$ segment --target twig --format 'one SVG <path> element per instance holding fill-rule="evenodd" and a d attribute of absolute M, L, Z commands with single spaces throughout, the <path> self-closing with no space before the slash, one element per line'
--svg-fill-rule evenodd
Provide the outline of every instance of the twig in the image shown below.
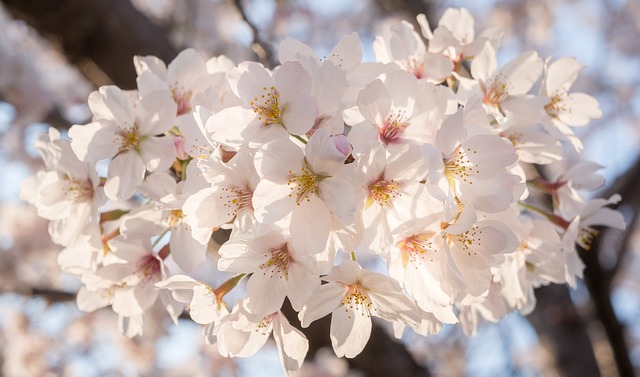
<path fill-rule="evenodd" d="M 177 51 L 171 44 L 165 31 L 136 9 L 129 0 L 59 0 L 54 2 L 33 0 L 0 0 L 13 17 L 25 21 L 41 34 L 56 42 L 61 48 L 70 63 L 80 65 L 84 62 L 90 61 L 114 83 L 122 88 L 128 89 L 136 87 L 136 73 L 132 63 L 133 55 L 154 55 L 165 61 L 170 61 L 177 55 Z M 85 69 L 83 73 L 91 75 Z M 96 77 L 89 77 L 94 82 Z"/>
<path fill-rule="evenodd" d="M 235 7 L 235 8 L 240 14 L 244 22 L 245 21 L 252 31 L 253 35 L 253 39 L 251 46 L 252 51 L 256 54 L 258 61 L 268 68 L 275 67 L 276 63 L 272 49 L 267 42 L 263 40 L 257 27 L 248 18 L 241 0 L 229 0 L 229 3 Z"/>
<path fill-rule="evenodd" d="M 630 239 L 635 232 L 635 228 L 637 223 L 640 210 L 640 158 L 638 158 L 630 168 L 625 173 L 618 177 L 608 189 L 600 196 L 607 198 L 616 193 L 620 194 L 623 200 L 622 204 L 628 206 L 633 213 L 622 236 L 615 251 L 616 261 L 613 267 L 604 271 L 606 275 L 605 283 L 609 289 L 613 280 L 623 265 L 627 253 L 630 248 L 629 243 Z M 602 234 L 599 239 L 600 241 L 606 239 Z M 601 248 L 601 244 L 596 245 Z M 609 233 L 608 229 L 604 232 Z"/>
<path fill-rule="evenodd" d="M 31 289 L 30 296 L 34 297 L 38 296 L 42 297 L 51 303 L 56 302 L 67 302 L 76 300 L 76 293 L 72 292 L 63 291 L 44 288 L 38 288 L 36 287 Z M 29 296 L 28 292 L 18 292 L 20 293 L 24 293 L 25 296 Z"/>

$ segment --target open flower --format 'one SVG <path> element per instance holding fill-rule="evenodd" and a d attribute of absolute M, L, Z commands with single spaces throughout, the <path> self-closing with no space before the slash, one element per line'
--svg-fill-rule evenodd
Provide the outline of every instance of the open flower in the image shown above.
<path fill-rule="evenodd" d="M 354 261 L 348 260 L 333 268 L 325 278 L 328 283 L 320 286 L 300 312 L 299 317 L 303 327 L 308 327 L 310 323 L 332 312 L 330 335 L 333 348 L 338 357 L 355 357 L 362 351 L 370 336 L 372 323 L 370 317 L 375 316 L 391 322 L 396 322 L 415 327 L 420 323 L 419 312 L 416 306 L 402 291 L 398 283 L 384 275 L 363 269 Z"/>
<path fill-rule="evenodd" d="M 207 89 L 217 86 L 225 77 L 225 72 L 218 72 L 214 74 L 209 74 L 206 63 L 201 54 L 193 49 L 185 49 L 179 53 L 173 61 L 167 66 L 158 58 L 151 56 L 142 57 L 137 55 L 133 60 L 138 75 L 137 84 L 141 96 L 156 91 L 161 91 L 172 98 L 176 104 L 176 112 L 175 117 L 191 113 L 195 106 L 204 104 L 208 101 L 205 96 Z"/>
<path fill-rule="evenodd" d="M 226 163 L 219 158 L 212 156 L 202 160 L 198 163 L 198 167 L 209 186 L 197 191 L 184 202 L 183 209 L 186 221 L 194 231 L 210 237 L 212 230 L 219 227 L 232 229 L 232 235 L 248 232 L 257 225 L 253 213 L 253 207 L 252 203 L 253 193 L 259 181 L 253 162 L 255 151 L 246 148 L 242 148 Z"/>
<path fill-rule="evenodd" d="M 453 311 L 453 296 L 451 287 L 451 281 L 456 279 L 452 276 L 452 272 L 448 265 L 448 256 L 437 240 L 438 232 L 433 230 L 434 224 L 429 221 L 410 221 L 396 228 L 393 233 L 393 244 L 382 254 L 386 257 L 389 275 L 401 283 L 409 295 L 415 299 L 418 306 L 425 311 L 433 314 L 439 320 L 446 323 L 456 323 L 457 319 Z"/>
<path fill-rule="evenodd" d="M 317 253 L 324 250 L 332 227 L 333 215 L 345 224 L 351 224 L 355 216 L 354 189 L 344 169 L 344 162 L 348 155 L 339 149 L 343 142 L 344 136 L 332 137 L 326 129 L 319 129 L 311 137 L 304 151 L 294 143 L 286 139 L 277 139 L 261 148 L 256 155 L 256 169 L 262 178 L 256 187 L 253 196 L 254 213 L 258 221 L 264 223 L 273 223 L 291 214 L 289 226 L 293 243 L 296 249 Z"/>
<path fill-rule="evenodd" d="M 472 58 L 480 52 L 485 43 L 489 43 L 496 49 L 502 37 L 503 31 L 498 28 L 488 29 L 484 31 L 476 38 L 474 29 L 475 21 L 469 11 L 464 8 L 447 8 L 439 20 L 437 28 L 432 32 L 425 14 L 421 14 L 417 16 L 417 21 L 421 28 L 422 34 L 428 41 L 428 51 L 434 53 L 439 53 L 446 57 L 453 63 L 453 71 L 458 71 L 464 60 Z"/>
<path fill-rule="evenodd" d="M 438 164 L 430 170 L 429 179 L 432 184 L 445 188 L 448 196 L 454 198 L 449 200 L 452 205 L 459 202 L 470 204 L 479 210 L 493 213 L 505 210 L 513 203 L 515 187 L 520 183 L 521 179 L 517 176 L 510 173 L 508 168 L 517 161 L 517 155 L 514 147 L 505 138 L 489 134 L 472 134 L 478 130 L 467 131 L 467 126 L 469 115 L 467 107 L 447 119 L 437 133 L 435 144 L 441 152 L 443 164 Z"/>
<path fill-rule="evenodd" d="M 463 225 L 461 221 L 454 226 L 444 228 L 441 232 L 441 238 L 443 242 L 442 249 L 446 252 L 465 283 L 465 292 L 473 296 L 479 296 L 484 294 L 488 291 L 492 278 L 491 268 L 496 267 L 504 261 L 504 255 L 515 251 L 519 243 L 517 238 L 511 229 L 503 222 L 492 218 L 485 220 L 478 221 L 468 225 Z"/>
<path fill-rule="evenodd" d="M 207 122 L 207 130 L 212 132 L 212 139 L 223 144 L 237 147 L 244 144 L 260 145 L 275 139 L 285 137 L 289 134 L 302 135 L 310 131 L 316 119 L 317 107 L 314 100 L 309 94 L 311 87 L 311 77 L 299 62 L 286 62 L 275 71 L 273 75 L 260 64 L 252 62 L 246 62 L 239 67 L 240 75 L 233 89 L 241 100 L 242 105 L 227 108 L 213 115 Z"/>
<path fill-rule="evenodd" d="M 441 54 L 428 51 L 423 41 L 410 23 L 406 21 L 402 22 L 389 28 L 382 36 L 378 36 L 374 42 L 373 47 L 377 60 L 383 63 L 389 63 L 393 66 L 410 73 L 419 79 L 423 79 L 438 83 L 444 81 L 451 73 L 454 68 L 453 62 L 449 59 Z"/>
<path fill-rule="evenodd" d="M 60 132 L 51 127 L 49 133 L 40 135 L 36 144 L 45 161 L 47 169 L 23 184 L 21 195 L 24 200 L 28 200 L 36 206 L 39 216 L 50 220 L 49 231 L 54 242 L 67 246 L 72 243 L 91 225 L 97 229 L 99 216 L 98 209 L 105 201 L 104 192 L 99 186 L 100 181 L 92 164 L 80 161 L 72 151 L 69 141 L 60 138 Z"/>
<path fill-rule="evenodd" d="M 596 99 L 584 93 L 568 93 L 584 66 L 578 63 L 576 58 L 560 58 L 546 67 L 546 73 L 539 93 L 550 98 L 544 108 L 548 117 L 544 119 L 543 124 L 552 135 L 561 139 L 570 141 L 577 151 L 582 151 L 582 144 L 569 126 L 584 126 L 590 121 L 601 117 L 602 113 Z"/>
<path fill-rule="evenodd" d="M 235 306 L 231 314 L 225 317 L 217 328 L 218 346 L 219 353 L 224 356 L 235 357 L 248 357 L 254 355 L 266 342 L 272 333 L 276 344 L 281 364 L 286 374 L 290 375 L 298 370 L 302 364 L 309 348 L 308 341 L 302 332 L 290 325 L 288 321 L 282 312 L 276 311 L 267 315 L 257 315 L 247 311 L 242 303 Z"/>
<path fill-rule="evenodd" d="M 123 91 L 114 86 L 104 86 L 89 96 L 89 106 L 94 115 L 94 121 L 86 125 L 74 125 L 68 132 L 72 139 L 71 147 L 81 161 L 94 162 L 113 157 L 104 188 L 106 194 L 110 199 L 117 200 L 127 199 L 133 195 L 142 182 L 146 171 L 167 170 L 176 156 L 172 138 L 160 136 L 171 128 L 176 106 L 173 100 L 164 93 L 159 91 L 149 93 L 134 104 Z"/>
<path fill-rule="evenodd" d="M 442 201 L 435 198 L 428 192 L 426 185 L 422 183 L 428 171 L 428 156 L 420 146 L 404 145 L 394 150 L 396 152 L 387 158 L 385 149 L 380 146 L 376 148 L 371 148 L 369 152 L 361 157 L 357 163 L 357 181 L 361 182 L 360 193 L 359 197 L 363 200 L 361 213 L 363 225 L 363 245 L 366 249 L 376 253 L 380 253 L 391 244 L 392 238 L 391 231 L 400 224 L 413 219 L 432 218 L 439 215 L 444 209 Z"/>
<path fill-rule="evenodd" d="M 501 126 L 505 128 L 513 124 L 530 124 L 541 121 L 544 113 L 544 106 L 547 100 L 545 96 L 532 95 L 528 93 L 541 76 L 543 68 L 543 62 L 536 52 L 530 51 L 521 54 L 501 68 L 497 69 L 496 50 L 490 43 L 486 43 L 481 51 L 473 60 L 471 64 L 471 72 L 473 80 L 460 77 L 460 87 L 458 91 L 458 95 L 462 102 L 473 96 L 480 96 L 485 107 L 489 113 L 495 116 Z"/>
<path fill-rule="evenodd" d="M 412 75 L 399 69 L 388 74 L 384 82 L 380 80 L 373 81 L 360 92 L 357 101 L 359 112 L 365 120 L 353 126 L 348 136 L 351 143 L 358 154 L 367 150 L 372 141 L 376 140 L 386 148 L 391 149 L 404 144 L 416 144 L 433 142 L 435 132 L 439 127 L 447 112 L 451 110 L 449 103 L 454 103 L 452 91 L 423 81 L 421 82 Z"/>
<path fill-rule="evenodd" d="M 255 314 L 267 314 L 280 310 L 287 295 L 294 309 L 299 310 L 311 294 L 320 284 L 320 280 L 316 271 L 315 261 L 310 254 L 296 250 L 290 242 L 279 232 L 274 231 L 255 237 L 247 235 L 231 239 L 222 246 L 219 251 L 220 257 L 218 264 L 220 270 L 239 273 L 252 273 L 247 283 L 247 300 L 245 305 L 247 310 Z"/>

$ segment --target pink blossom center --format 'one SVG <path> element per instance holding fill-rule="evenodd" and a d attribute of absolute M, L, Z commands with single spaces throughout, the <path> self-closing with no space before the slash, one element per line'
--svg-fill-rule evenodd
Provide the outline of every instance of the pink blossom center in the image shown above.
<path fill-rule="evenodd" d="M 544 106 L 545 110 L 550 116 L 554 117 L 562 113 L 567 112 L 567 110 L 564 106 L 563 104 L 563 100 L 562 95 L 558 94 L 550 98 L 550 102 Z"/>
<path fill-rule="evenodd" d="M 74 203 L 86 202 L 87 201 L 92 200 L 94 194 L 93 183 L 89 180 L 82 181 L 76 178 L 72 178 L 65 175 L 64 180 L 68 183 L 65 191 L 67 199 Z"/>
<path fill-rule="evenodd" d="M 461 248 L 463 252 L 466 252 L 468 256 L 473 256 L 477 255 L 476 248 L 481 246 L 481 238 L 482 231 L 475 224 L 472 228 L 462 233 L 454 235 L 448 235 L 449 241 Z"/>
<path fill-rule="evenodd" d="M 430 239 L 433 235 L 433 233 L 423 233 L 419 234 L 413 235 L 399 242 L 398 247 L 402 254 L 403 267 L 406 267 L 410 262 L 419 264 L 427 252 L 436 252 Z"/>
<path fill-rule="evenodd" d="M 252 200 L 253 192 L 246 188 L 236 187 L 223 187 L 221 190 L 222 194 L 218 197 L 223 201 L 223 206 L 228 210 L 227 215 L 230 217 L 234 217 L 241 211 L 248 209 L 252 209 Z"/>
<path fill-rule="evenodd" d="M 362 316 L 371 317 L 370 312 L 372 308 L 375 310 L 372 306 L 372 304 L 369 298 L 360 285 L 357 283 L 355 284 L 346 286 L 348 290 L 341 302 L 341 304 L 346 312 L 352 311 L 359 312 Z M 349 314 L 348 318 L 351 318 Z"/>
<path fill-rule="evenodd" d="M 385 180 L 384 176 L 380 176 L 377 180 L 370 184 L 368 188 L 369 194 L 367 201 L 367 207 L 369 207 L 374 201 L 381 206 L 385 206 L 393 199 L 401 195 L 397 191 L 398 187 L 397 183 L 393 180 Z"/>
<path fill-rule="evenodd" d="M 192 91 L 185 91 L 176 87 L 171 89 L 172 97 L 177 106 L 177 116 L 187 114 L 191 112 L 191 107 Z"/>
<path fill-rule="evenodd" d="M 291 257 L 289 253 L 287 243 L 279 247 L 268 252 L 265 256 L 269 258 L 267 261 L 259 266 L 262 269 L 266 271 L 262 272 L 266 275 L 269 270 L 272 277 L 277 275 L 281 277 L 288 275 L 288 270 L 289 266 L 293 259 Z"/>
<path fill-rule="evenodd" d="M 409 62 L 409 68 L 408 66 L 407 72 L 408 72 L 412 74 L 418 79 L 422 79 L 424 76 L 424 63 L 415 58 L 411 58 Z"/>
<path fill-rule="evenodd" d="M 509 93 L 509 85 L 498 81 L 495 81 L 492 85 L 485 89 L 485 94 L 483 99 L 483 103 L 493 106 L 497 107 L 508 97 Z"/>
<path fill-rule="evenodd" d="M 384 145 L 393 144 L 399 142 L 404 132 L 408 125 L 405 119 L 405 111 L 400 112 L 391 114 L 384 122 L 379 128 L 379 139 Z"/>
<path fill-rule="evenodd" d="M 310 202 L 311 196 L 317 193 L 318 187 L 321 177 L 312 172 L 308 167 L 302 167 L 299 173 L 293 173 L 293 171 L 289 170 L 290 177 L 287 183 L 290 188 L 291 193 L 287 196 L 291 197 L 295 196 L 297 205 L 299 205 L 305 201 Z"/>
<path fill-rule="evenodd" d="M 471 175 L 479 173 L 478 165 L 473 163 L 469 158 L 467 154 L 477 154 L 477 151 L 470 148 L 465 148 L 460 144 L 454 151 L 449 159 L 445 159 L 445 174 L 450 177 L 454 177 L 460 179 L 464 182 L 469 182 L 469 184 L 474 184 L 471 181 Z"/>
<path fill-rule="evenodd" d="M 153 254 L 147 254 L 138 261 L 137 266 L 137 273 L 141 280 L 141 284 L 145 284 L 151 281 L 155 281 L 160 276 L 161 266 L 161 261 L 156 258 Z"/>
<path fill-rule="evenodd" d="M 262 94 L 254 97 L 252 101 L 249 102 L 252 109 L 258 116 L 258 120 L 262 122 L 266 125 L 275 124 L 283 124 L 282 115 L 282 110 L 279 103 L 279 96 L 273 85 L 269 88 L 265 87 L 262 88 Z"/>

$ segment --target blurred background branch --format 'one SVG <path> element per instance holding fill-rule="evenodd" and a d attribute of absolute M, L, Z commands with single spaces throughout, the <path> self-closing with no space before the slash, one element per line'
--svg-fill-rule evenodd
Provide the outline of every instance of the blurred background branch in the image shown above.
<path fill-rule="evenodd" d="M 2 3 L 15 18 L 23 20 L 61 49 L 71 64 L 75 64 L 96 86 L 112 83 L 124 89 L 135 89 L 136 74 L 131 59 L 136 55 L 154 55 L 167 62 L 171 61 L 178 53 L 169 41 L 165 31 L 136 9 L 129 0 L 61 0 L 49 1 L 27 0 L 2 0 Z"/>

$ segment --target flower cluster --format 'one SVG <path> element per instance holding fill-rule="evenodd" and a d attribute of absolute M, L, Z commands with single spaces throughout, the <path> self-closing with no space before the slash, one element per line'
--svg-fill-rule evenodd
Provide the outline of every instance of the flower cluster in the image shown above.
<path fill-rule="evenodd" d="M 546 62 L 535 52 L 525 52 L 499 68 L 495 58 L 502 34 L 492 29 L 475 36 L 473 19 L 466 9 L 448 9 L 433 32 L 423 16 L 418 17 L 422 36 L 407 21 L 396 25 L 374 40 L 375 62 L 363 62 L 360 41 L 355 33 L 342 38 L 328 57 L 320 58 L 306 45 L 289 37 L 279 45 L 280 65 L 271 70 L 253 61 L 236 65 L 223 56 L 206 60 L 194 50 L 184 50 L 169 66 L 153 57 L 135 57 L 138 91 L 126 92 L 114 86 L 104 86 L 89 96 L 92 123 L 71 127 L 68 142 L 55 129 L 40 137 L 37 144 L 47 167 L 23 186 L 23 196 L 35 205 L 40 216 L 50 220 L 50 237 L 65 248 L 58 257 L 62 269 L 82 277 L 77 305 L 88 311 L 109 306 L 119 315 L 121 331 L 129 337 L 142 333 L 145 311 L 160 304 L 175 321 L 186 307 L 194 321 L 205 326 L 205 338 L 224 356 L 251 357 L 273 333 L 284 371 L 291 374 L 301 366 L 309 346 L 305 337 L 281 312 L 286 298 L 298 315 L 302 328 L 331 313 L 331 342 L 337 356 L 355 357 L 367 344 L 374 316 L 391 323 L 398 337 L 407 326 L 423 336 L 437 332 L 444 323 L 460 323 L 467 333 L 473 333 L 480 317 L 495 322 L 510 311 L 530 312 L 535 304 L 533 288 L 550 283 L 575 284 L 583 269 L 575 244 L 588 247 L 595 234 L 594 225 L 625 227 L 621 214 L 606 206 L 619 202 L 619 196 L 587 201 L 580 190 L 593 190 L 604 184 L 595 163 L 579 162 L 553 180 L 532 176 L 531 164 L 546 165 L 563 159 L 564 147 L 580 152 L 583 148 L 570 126 L 583 126 L 601 115 L 594 97 L 570 90 L 583 66 L 570 57 Z M 217 269 L 233 275 L 217 288 L 186 275 L 203 264 L 213 232 L 219 229 L 230 229 L 230 238 L 218 250 Z M 544 209 L 532 199 L 534 191 L 551 194 L 554 208 Z M 105 178 L 96 174 L 96 162 L 110 160 Z M 245 289 L 233 303 L 226 294 L 245 285 Z"/>

